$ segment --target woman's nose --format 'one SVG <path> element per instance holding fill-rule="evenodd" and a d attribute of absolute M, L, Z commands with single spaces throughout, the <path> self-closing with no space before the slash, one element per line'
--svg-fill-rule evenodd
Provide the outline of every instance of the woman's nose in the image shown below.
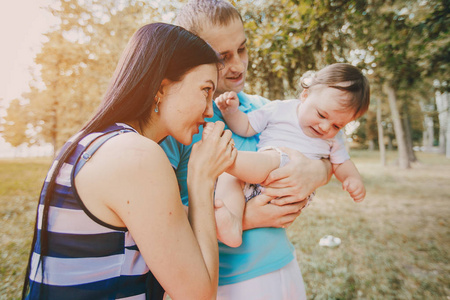
<path fill-rule="evenodd" d="M 204 117 L 207 118 L 212 118 L 214 115 L 212 101 L 208 101 L 208 103 L 204 112 Z"/>

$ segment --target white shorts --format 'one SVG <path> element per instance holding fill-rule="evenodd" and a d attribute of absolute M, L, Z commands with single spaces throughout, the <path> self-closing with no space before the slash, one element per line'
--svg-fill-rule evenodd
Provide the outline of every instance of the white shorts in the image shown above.
<path fill-rule="evenodd" d="M 296 259 L 294 258 L 289 264 L 279 270 L 244 281 L 233 284 L 220 286 L 218 287 L 217 300 L 306 300 L 306 296 L 304 284 L 300 269 Z"/>

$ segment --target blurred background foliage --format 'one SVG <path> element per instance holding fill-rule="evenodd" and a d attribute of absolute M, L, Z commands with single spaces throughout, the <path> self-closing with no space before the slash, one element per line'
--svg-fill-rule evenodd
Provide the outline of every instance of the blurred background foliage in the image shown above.
<path fill-rule="evenodd" d="M 359 122 L 359 127 L 350 134 L 353 147 L 373 149 L 380 146 L 380 154 L 384 157 L 384 146 L 398 151 L 398 162 L 401 168 L 408 168 L 415 159 L 413 148 L 419 146 L 428 150 L 439 144 L 438 151 L 450 157 L 449 102 L 450 16 L 449 1 L 397 0 L 302 0 L 241 0 L 231 2 L 238 8 L 244 20 L 250 59 L 246 92 L 259 94 L 273 100 L 297 97 L 299 90 L 298 80 L 307 70 L 316 70 L 335 62 L 349 62 L 361 68 L 371 81 L 372 98 L 370 110 Z M 61 21 L 46 34 L 47 40 L 35 60 L 39 75 L 30 82 L 30 91 L 10 103 L 7 114 L 0 129 L 5 139 L 14 146 L 25 144 L 51 143 L 56 150 L 87 121 L 101 100 L 122 50 L 134 31 L 148 22 L 173 22 L 177 9 L 187 1 L 99 0 L 55 0 L 48 10 Z"/>

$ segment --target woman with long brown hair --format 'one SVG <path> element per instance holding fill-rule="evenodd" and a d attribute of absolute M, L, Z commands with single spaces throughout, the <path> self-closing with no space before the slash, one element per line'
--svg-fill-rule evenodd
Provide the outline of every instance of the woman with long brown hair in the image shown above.
<path fill-rule="evenodd" d="M 135 33 L 124 52 L 102 103 L 94 116 L 63 148 L 54 162 L 44 183 L 39 202 L 35 232 L 23 292 L 24 299 L 162 299 L 165 290 L 174 299 L 214 299 L 216 293 L 218 277 L 218 253 L 213 202 L 214 184 L 218 176 L 233 163 L 236 155 L 230 132 L 224 130 L 224 123 L 217 122 L 209 135 L 194 146 L 189 164 L 188 178 L 190 205 L 188 216 L 181 202 L 176 178 L 168 159 L 157 143 L 170 135 L 183 144 L 190 144 L 193 136 L 204 123 L 204 119 L 212 116 L 212 99 L 217 83 L 219 60 L 213 49 L 199 37 L 177 26 L 157 23 L 144 26 Z"/>

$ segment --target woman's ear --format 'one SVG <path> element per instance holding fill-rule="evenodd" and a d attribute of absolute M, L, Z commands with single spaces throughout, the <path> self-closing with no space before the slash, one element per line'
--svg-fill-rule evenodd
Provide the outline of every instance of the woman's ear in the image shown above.
<path fill-rule="evenodd" d="M 160 97 L 158 98 L 162 98 L 166 95 L 167 95 L 169 87 L 172 82 L 168 79 L 163 79 L 159 88 L 156 96 Z"/>

